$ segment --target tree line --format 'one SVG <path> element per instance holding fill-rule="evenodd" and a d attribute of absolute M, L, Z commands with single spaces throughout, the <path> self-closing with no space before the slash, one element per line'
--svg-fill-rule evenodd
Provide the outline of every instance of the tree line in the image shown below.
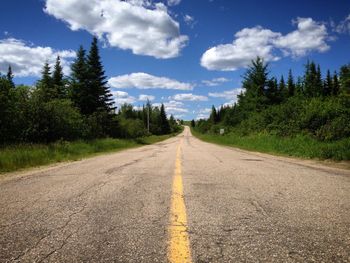
<path fill-rule="evenodd" d="M 339 76 L 337 72 L 331 73 L 328 69 L 324 77 L 320 66 L 311 60 L 306 63 L 304 75 L 295 79 L 290 69 L 287 80 L 282 75 L 279 79 L 270 76 L 268 64 L 258 57 L 247 70 L 243 77 L 242 86 L 244 90 L 238 97 L 238 102 L 231 106 L 222 106 L 218 109 L 213 106 L 208 120 L 191 121 L 191 125 L 196 126 L 197 130 L 202 132 L 217 133 L 220 128 L 226 127 L 227 131 L 235 131 L 243 135 L 262 132 L 266 132 L 281 136 L 294 136 L 298 134 L 305 134 L 321 141 L 338 140 L 350 136 L 350 64 L 341 66 Z"/>
<path fill-rule="evenodd" d="M 82 46 L 78 49 L 76 57 L 71 66 L 71 73 L 69 77 L 64 76 L 59 55 L 52 69 L 47 61 L 43 67 L 40 80 L 33 86 L 15 85 L 13 80 L 14 76 L 10 65 L 6 75 L 0 75 L 0 144 L 25 143 L 46 143 L 61 140 L 92 139 L 105 137 L 122 138 L 134 138 L 152 134 L 160 135 L 178 131 L 180 128 L 173 116 L 167 117 L 163 103 L 160 107 L 153 107 L 149 101 L 139 110 L 130 105 L 126 104 L 117 109 L 114 105 L 113 97 L 107 84 L 107 80 L 99 52 L 97 38 L 93 38 L 88 54 Z"/>

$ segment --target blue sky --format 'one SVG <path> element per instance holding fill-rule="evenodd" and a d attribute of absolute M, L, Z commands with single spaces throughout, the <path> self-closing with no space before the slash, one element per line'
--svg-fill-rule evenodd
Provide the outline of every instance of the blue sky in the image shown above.
<path fill-rule="evenodd" d="M 16 83 L 33 84 L 38 79 L 42 65 L 46 60 L 52 63 L 57 55 L 61 55 L 67 75 L 75 52 L 81 43 L 88 50 L 93 35 L 97 35 L 100 41 L 101 55 L 109 82 L 117 104 L 127 102 L 138 106 L 143 104 L 146 98 L 150 98 L 154 104 L 164 103 L 169 114 L 186 119 L 198 118 L 207 116 L 211 105 L 219 106 L 236 102 L 236 95 L 240 92 L 241 77 L 250 60 L 258 55 L 264 57 L 270 64 L 271 75 L 286 75 L 290 67 L 296 75 L 301 75 L 306 61 L 310 58 L 321 64 L 323 70 L 338 70 L 340 66 L 350 62 L 350 1 L 304 1 L 194 0 L 167 0 L 161 1 L 139 0 L 93 0 L 89 1 L 77 0 L 12 0 L 2 2 L 2 14 L 0 18 L 0 72 L 5 73 L 9 63 L 13 67 Z"/>

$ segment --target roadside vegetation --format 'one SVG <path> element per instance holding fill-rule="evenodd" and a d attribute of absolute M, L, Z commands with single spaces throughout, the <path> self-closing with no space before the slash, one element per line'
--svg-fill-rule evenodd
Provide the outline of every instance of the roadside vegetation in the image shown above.
<path fill-rule="evenodd" d="M 320 66 L 310 61 L 306 63 L 304 76 L 295 79 L 290 70 L 286 82 L 283 76 L 278 80 L 274 77 L 270 77 L 268 66 L 262 59 L 257 58 L 246 72 L 242 85 L 244 91 L 238 97 L 237 103 L 231 106 L 223 106 L 217 109 L 213 105 L 209 120 L 190 121 L 195 135 L 204 140 L 212 142 L 240 147 L 245 149 L 308 158 L 314 158 L 340 160 L 350 160 L 350 65 L 341 66 L 339 77 L 336 71 L 332 75 L 329 70 L 323 78 Z M 225 135 L 219 135 L 221 129 L 225 130 Z"/>
<path fill-rule="evenodd" d="M 155 135 L 134 139 L 116 139 L 110 138 L 82 141 L 75 141 L 71 142 L 65 141 L 60 141 L 48 144 L 19 144 L 6 147 L 3 147 L 0 152 L 0 173 L 15 171 L 21 169 L 54 163 L 58 162 L 79 160 L 79 159 L 96 155 L 100 153 L 116 152 L 120 150 L 156 143 L 169 138 L 175 134 L 169 134 L 167 135 Z"/>
<path fill-rule="evenodd" d="M 8 171 L 26 167 L 50 163 L 55 161 L 70 160 L 99 152 L 115 150 L 157 141 L 181 130 L 180 122 L 172 116 L 168 118 L 163 104 L 154 107 L 149 101 L 140 108 L 136 108 L 126 103 L 119 108 L 115 107 L 113 92 L 109 89 L 100 56 L 96 38 L 94 38 L 88 54 L 82 46 L 78 49 L 76 58 L 71 67 L 71 76 L 64 76 L 59 56 L 53 68 L 47 62 L 43 67 L 41 79 L 33 86 L 14 85 L 11 64 L 9 66 L 7 75 L 0 75 L 0 171 Z"/>

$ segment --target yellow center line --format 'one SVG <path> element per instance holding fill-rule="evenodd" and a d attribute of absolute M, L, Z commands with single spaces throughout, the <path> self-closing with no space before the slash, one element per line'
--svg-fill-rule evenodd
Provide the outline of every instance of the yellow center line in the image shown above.
<path fill-rule="evenodd" d="M 181 148 L 182 140 L 177 148 L 176 162 L 174 179 L 173 181 L 170 216 L 169 237 L 168 258 L 169 262 L 174 263 L 192 263 L 190 248 L 190 243 L 188 233 L 186 210 L 184 199 L 183 188 L 182 175 L 181 152 Z"/>

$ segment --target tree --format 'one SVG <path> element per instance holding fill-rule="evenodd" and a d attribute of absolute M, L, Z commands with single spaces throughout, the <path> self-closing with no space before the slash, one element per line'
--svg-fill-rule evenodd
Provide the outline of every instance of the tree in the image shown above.
<path fill-rule="evenodd" d="M 304 80 L 304 91 L 306 96 L 311 97 L 316 97 L 322 95 L 323 86 L 321 73 L 320 66 L 315 67 L 317 65 L 313 62 L 308 62 L 306 66 L 306 68 Z"/>
<path fill-rule="evenodd" d="M 38 90 L 43 101 L 47 102 L 53 99 L 57 98 L 57 93 L 53 86 L 53 80 L 51 76 L 51 69 L 48 63 L 49 62 L 45 62 L 42 72 L 42 76 L 38 83 Z"/>
<path fill-rule="evenodd" d="M 333 80 L 330 72 L 328 69 L 326 79 L 325 78 L 324 84 L 323 95 L 326 96 L 330 96 L 333 92 Z"/>
<path fill-rule="evenodd" d="M 165 108 L 163 104 L 161 104 L 160 113 L 160 118 L 159 116 L 160 120 L 161 132 L 163 134 L 169 134 L 170 132 L 170 126 L 166 115 Z"/>
<path fill-rule="evenodd" d="M 12 72 L 12 68 L 9 64 L 7 75 L 7 79 L 9 83 L 11 86 L 12 87 L 13 87 L 14 89 L 15 85 L 13 81 L 13 78 L 14 76 Z"/>
<path fill-rule="evenodd" d="M 287 99 L 288 93 L 287 86 L 286 86 L 283 75 L 282 75 L 280 79 L 279 86 L 278 84 L 279 96 L 279 102 L 282 102 L 286 97 Z"/>
<path fill-rule="evenodd" d="M 87 58 L 87 76 L 88 94 L 89 100 L 87 101 L 88 105 L 86 104 L 87 114 L 90 114 L 99 110 L 110 112 L 114 109 L 112 95 L 109 90 L 107 86 L 107 78 L 105 74 L 99 53 L 97 38 L 94 36 L 91 46 L 89 54 Z"/>
<path fill-rule="evenodd" d="M 71 72 L 72 70 L 70 81 L 70 96 L 75 106 L 79 108 L 80 112 L 85 115 L 89 112 L 88 105 L 89 95 L 88 97 L 87 82 L 87 71 L 86 56 L 86 52 L 82 46 L 80 46 L 77 52 L 76 60 L 71 64 Z"/>
<path fill-rule="evenodd" d="M 348 65 L 342 66 L 340 70 L 340 88 L 342 93 L 345 94 L 350 94 L 350 64 Z"/>
<path fill-rule="evenodd" d="M 292 74 L 292 70 L 289 70 L 287 85 L 288 91 L 288 97 L 291 97 L 295 95 L 295 86 L 294 79 Z"/>
<path fill-rule="evenodd" d="M 335 70 L 333 77 L 333 84 L 332 89 L 333 87 L 332 94 L 332 95 L 336 96 L 339 95 L 340 87 L 338 76 L 336 71 Z"/>
<path fill-rule="evenodd" d="M 191 125 L 191 127 L 195 127 L 196 125 L 195 126 L 195 122 L 192 118 Z"/>
<path fill-rule="evenodd" d="M 212 124 L 216 124 L 218 119 L 217 112 L 215 107 L 213 104 L 212 109 L 209 119 L 210 120 Z"/>
<path fill-rule="evenodd" d="M 58 55 L 56 61 L 54 68 L 53 76 L 52 77 L 52 81 L 57 94 L 57 97 L 60 98 L 65 98 L 66 96 L 65 84 L 63 80 L 63 69 L 61 65 L 60 57 Z"/>
<path fill-rule="evenodd" d="M 246 112 L 253 110 L 257 111 L 261 111 L 265 106 L 267 101 L 266 94 L 266 89 L 268 82 L 268 64 L 265 64 L 263 60 L 258 56 L 257 59 L 253 61 L 251 66 L 248 69 L 244 76 L 243 85 L 245 92 L 238 96 L 238 102 L 241 107 Z"/>

